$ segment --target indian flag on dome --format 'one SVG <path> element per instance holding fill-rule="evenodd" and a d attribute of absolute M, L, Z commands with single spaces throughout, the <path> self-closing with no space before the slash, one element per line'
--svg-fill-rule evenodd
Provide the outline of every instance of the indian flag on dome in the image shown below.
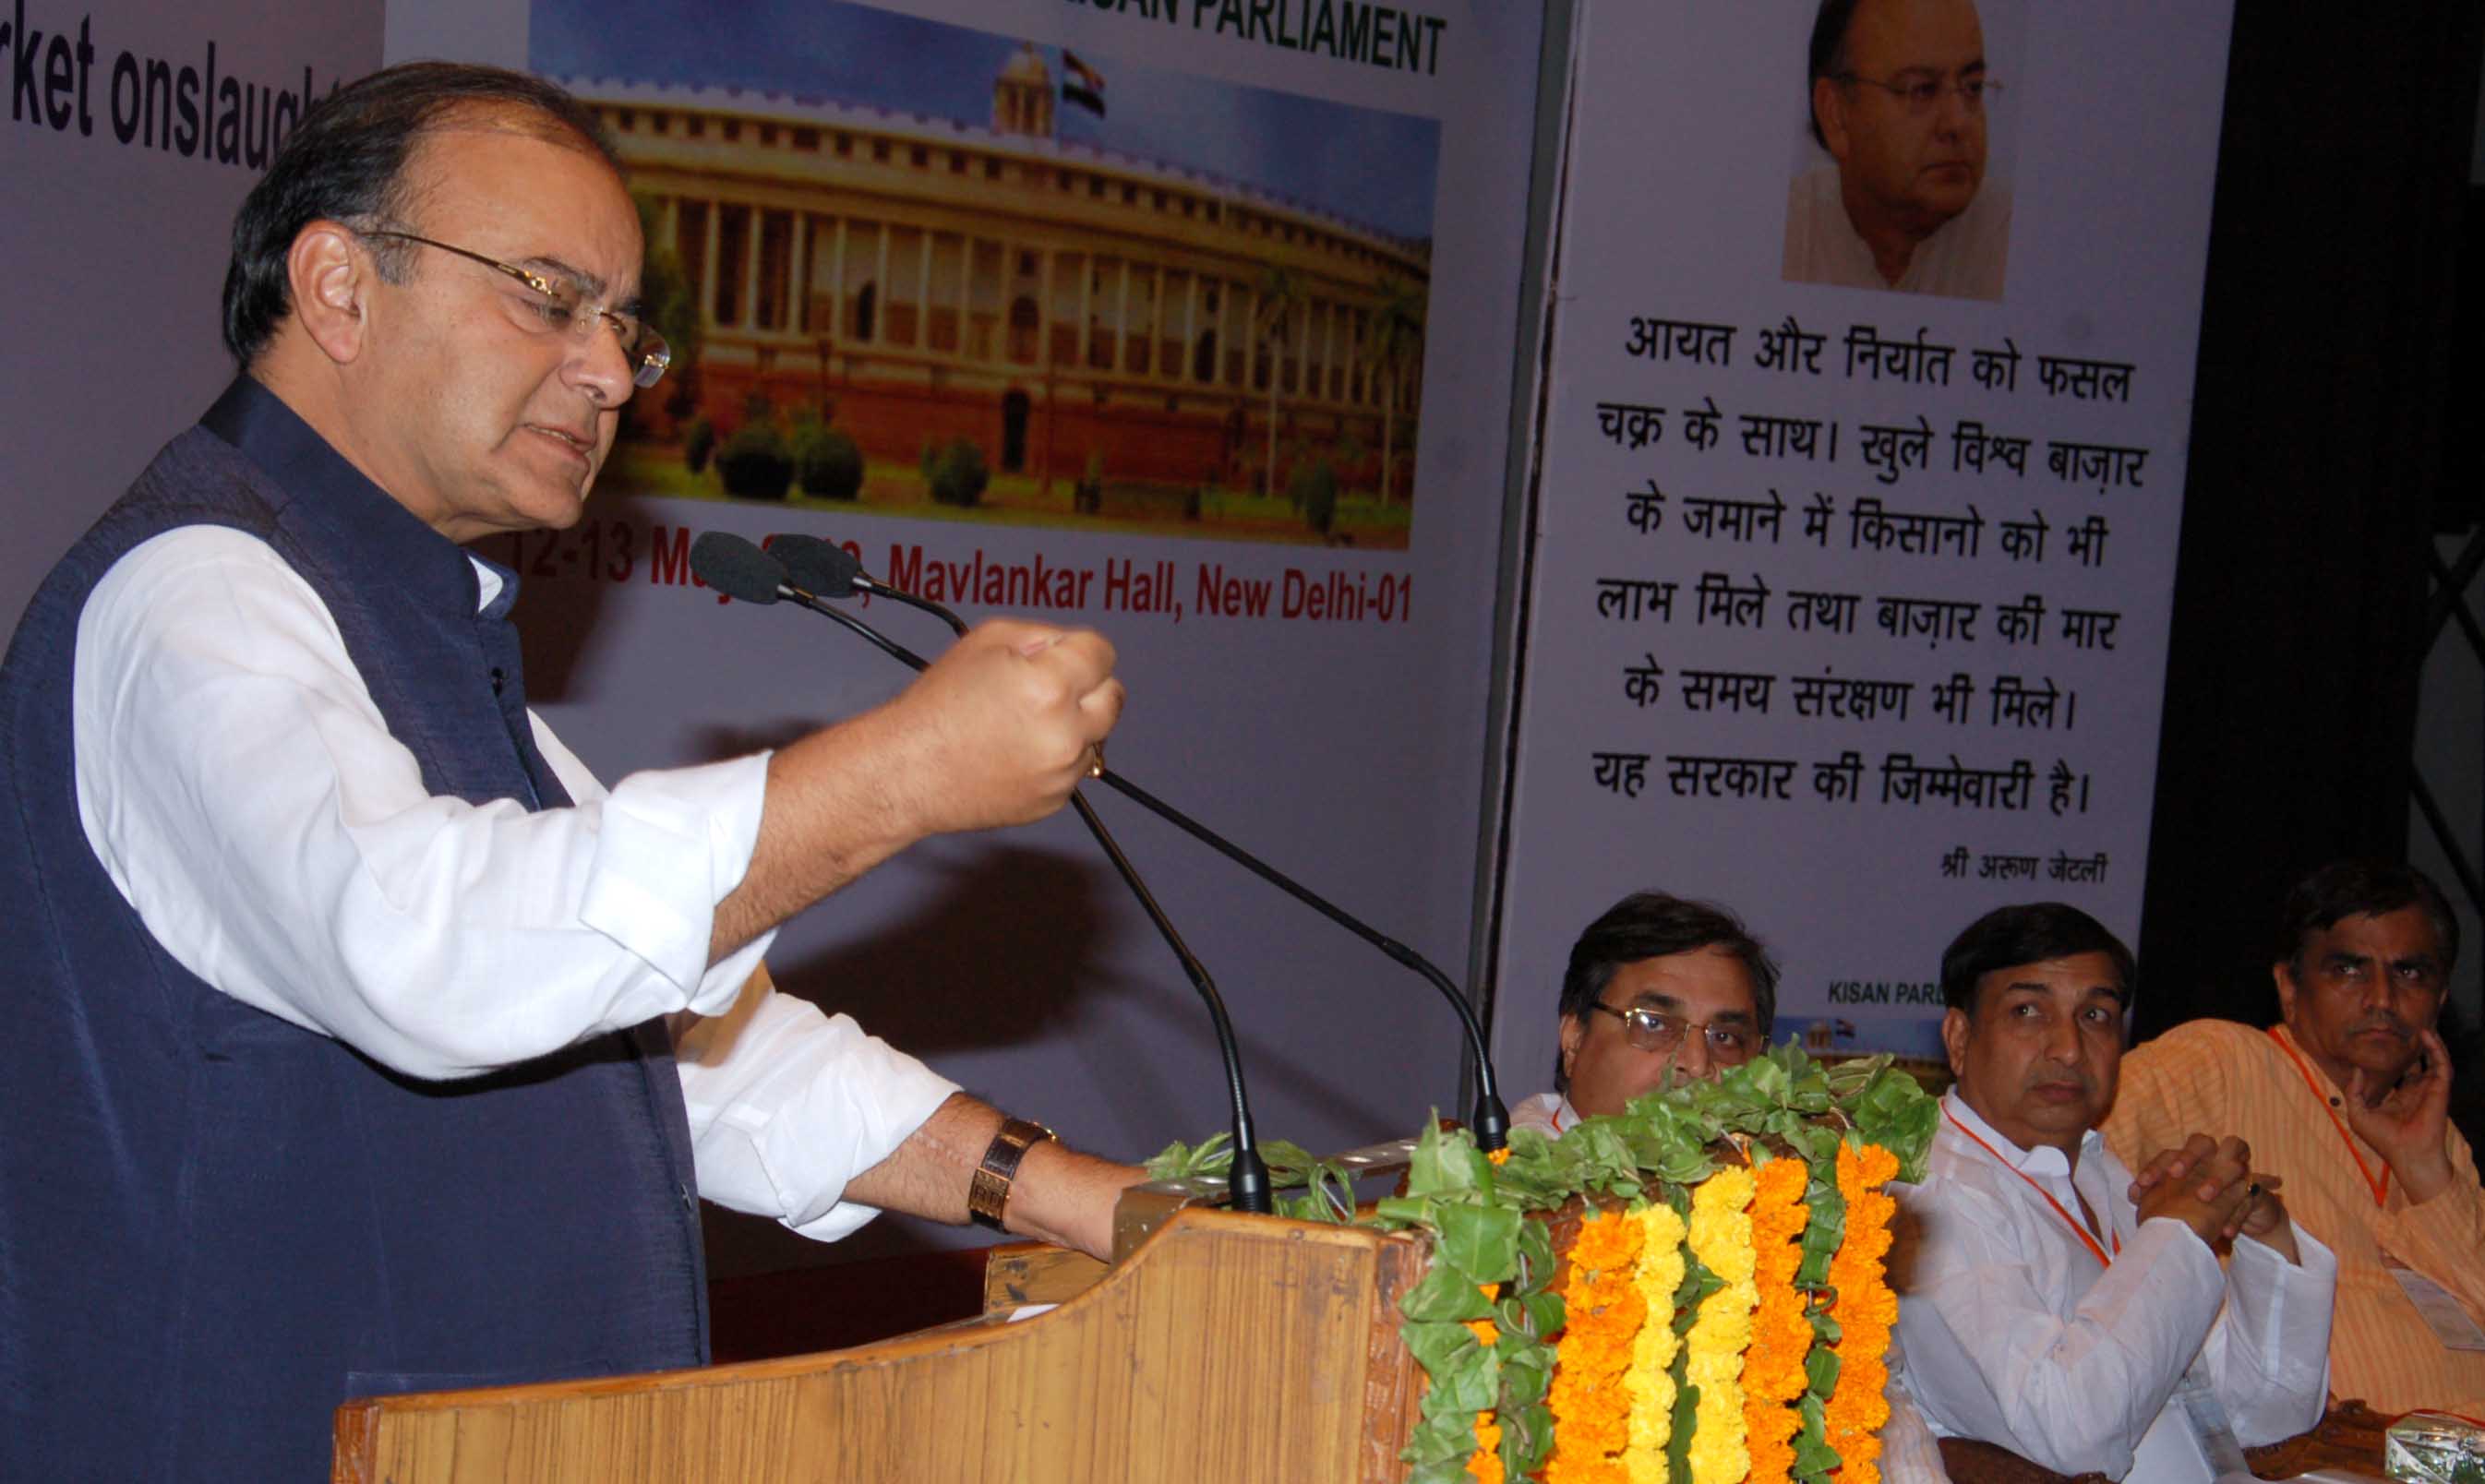
<path fill-rule="evenodd" d="M 1101 118 L 1106 111 L 1103 95 L 1106 87 L 1104 74 L 1065 48 L 1062 57 L 1065 74 L 1062 87 L 1064 100 L 1083 106 Z"/>

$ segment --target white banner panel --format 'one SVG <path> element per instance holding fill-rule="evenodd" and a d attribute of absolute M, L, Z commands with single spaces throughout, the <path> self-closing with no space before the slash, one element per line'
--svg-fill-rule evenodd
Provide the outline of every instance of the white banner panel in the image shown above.
<path fill-rule="evenodd" d="M 381 13 L 376 0 L 308 7 L 282 15 L 259 6 L 137 0 L 100 5 L 14 0 L 0 12 L 0 75 L 9 93 L 0 120 L 0 174 L 11 183 L 12 202 L 0 219 L 0 274 L 10 285 L 6 335 L 0 335 L 0 385 L 8 389 L 11 438 L 0 457 L 10 494 L 12 539 L 0 553 L 0 614 L 11 627 L 49 566 L 171 437 L 192 423 L 233 371 L 219 340 L 219 305 L 233 210 L 311 99 L 378 65 Z"/>
<path fill-rule="evenodd" d="M 526 17 L 530 65 L 595 103 L 627 160 L 651 230 L 650 315 L 682 349 L 683 369 L 633 407 L 633 425 L 580 528 L 486 547 L 525 573 L 530 692 L 550 722 L 606 777 L 778 740 L 892 694 L 906 674 L 853 637 L 795 608 L 727 605 L 691 580 L 684 554 L 696 532 L 808 533 L 847 543 L 873 572 L 979 615 L 1018 611 L 1099 628 L 1117 645 L 1131 704 L 1109 748 L 1113 767 L 1463 976 L 1480 823 L 1491 633 L 1540 24 L 1534 7 L 1461 3 L 1287 7 L 998 0 L 757 4 L 717 13 L 655 0 L 537 0 Z M 1171 957 L 1072 817 L 1038 827 L 920 847 L 790 925 L 771 958 L 778 983 L 861 1020 L 980 1093 L 1106 1152 L 1132 1157 L 1227 1126 L 1224 1090 L 1204 1012 Z M 1263 1131 L 1335 1147 L 1407 1129 L 1457 1096 L 1460 1051 L 1451 1011 L 1415 978 L 1107 791 L 1089 793 L 1224 991 L 1240 1030 Z M 928 655 L 945 635 L 923 616 L 877 603 L 858 614 Z"/>
<path fill-rule="evenodd" d="M 1516 1093 L 1549 1081 L 1561 967 L 1577 931 L 1625 891 L 1646 887 L 1722 902 L 1742 914 L 1784 963 L 1776 1030 L 1820 1046 L 1937 1054 L 1939 949 L 1975 915 L 2009 901 L 2068 899 L 2136 941 L 2226 51 L 2226 7 L 1868 4 L 1829 108 L 1834 157 L 1809 132 L 1811 5 L 1590 0 L 1583 4 L 1499 980 L 1498 1061 Z"/>

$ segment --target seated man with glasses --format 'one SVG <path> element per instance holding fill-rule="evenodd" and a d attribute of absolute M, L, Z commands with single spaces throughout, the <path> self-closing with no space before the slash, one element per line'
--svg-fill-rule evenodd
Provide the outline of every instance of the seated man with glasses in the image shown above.
<path fill-rule="evenodd" d="M 2003 89 L 1987 72 L 1980 20 L 1972 0 L 1822 0 L 1810 41 L 1808 82 L 1811 134 L 1835 163 L 1800 175 L 1789 189 L 1782 276 L 1789 281 L 1990 300 L 2001 298 L 2012 212 L 2007 186 L 1987 182 L 1987 105 Z"/>
<path fill-rule="evenodd" d="M 1713 1078 L 1764 1051 L 1775 1012 L 1778 967 L 1761 942 L 1726 908 L 1652 891 L 1625 896 L 1587 927 L 1571 948 L 1558 1004 L 1560 1023 L 1554 1091 L 1526 1098 L 1513 1112 L 1512 1126 L 1557 1138 L 1583 1118 L 1622 1114 L 1632 1099 L 1676 1080 Z M 1902 1391 L 1893 1386 L 1889 1393 L 1892 1415 L 1882 1433 L 1881 1475 L 1895 1484 L 1937 1484 L 1946 1478 L 1930 1434 Z"/>
<path fill-rule="evenodd" d="M 1070 1152 L 837 1016 L 769 989 L 757 962 L 777 925 L 920 839 L 1047 817 L 1089 772 L 1122 703 L 1110 646 L 1094 634 L 1005 619 L 979 625 L 893 700 L 773 751 L 600 783 L 528 708 L 511 608 L 517 577 L 463 546 L 492 533 L 575 526 L 631 395 L 666 370 L 665 340 L 639 316 L 642 245 L 637 210 L 591 113 L 551 85 L 493 68 L 416 63 L 342 88 L 305 116 L 236 216 L 223 324 L 240 374 L 58 563 L 28 607 L 0 676 L 0 948 L 10 964 L 0 1053 L 0 1479 L 306 1479 L 327 1475 L 333 1410 L 346 1397 L 696 1365 L 708 1358 L 700 1197 L 833 1240 L 886 1206 L 1107 1249 L 1114 1198 L 1139 1172 Z"/>
<path fill-rule="evenodd" d="M 1586 1117 L 1621 1113 L 1630 1100 L 1673 1078 L 1708 1078 L 1748 1060 L 1764 1047 L 1774 1010 L 1778 969 L 1761 945 L 1724 908 L 1652 892 L 1627 895 L 1585 929 L 1570 951 L 1558 1006 L 1560 1029 L 1554 1091 L 1526 1099 L 1513 1113 L 1513 1124 L 1556 1136 Z"/>

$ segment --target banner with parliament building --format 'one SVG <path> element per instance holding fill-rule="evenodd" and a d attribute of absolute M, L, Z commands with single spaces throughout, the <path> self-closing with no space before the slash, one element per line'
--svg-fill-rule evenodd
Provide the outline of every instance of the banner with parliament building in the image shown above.
<path fill-rule="evenodd" d="M 1440 124 L 1429 119 L 1317 98 L 858 4 L 827 3 L 781 13 L 710 70 L 682 65 L 684 42 L 713 22 L 678 10 L 615 39 L 538 35 L 536 51 L 556 67 L 572 44 L 630 69 L 624 76 L 559 76 L 596 108 L 623 155 L 651 228 L 650 300 L 665 322 L 695 326 L 669 394 L 638 414 L 611 477 L 632 490 L 694 497 L 834 502 L 891 513 L 940 504 L 969 518 L 1403 548 L 1415 500 Z"/>

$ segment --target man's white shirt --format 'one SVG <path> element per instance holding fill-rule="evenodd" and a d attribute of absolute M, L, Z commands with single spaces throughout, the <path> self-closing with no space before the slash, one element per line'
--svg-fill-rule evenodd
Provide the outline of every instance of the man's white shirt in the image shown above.
<path fill-rule="evenodd" d="M 1580 1116 L 1562 1093 L 1546 1092 L 1523 1099 L 1511 1113 L 1511 1129 L 1531 1128 L 1550 1139 L 1558 1138 L 1580 1121 Z"/>
<path fill-rule="evenodd" d="M 395 1070 L 429 1080 L 478 1074 L 659 1016 L 673 1016 L 701 1196 L 831 1240 L 877 1213 L 840 1199 L 847 1181 L 888 1155 L 957 1088 L 844 1017 L 757 986 L 736 1003 L 774 934 L 707 964 L 714 907 L 741 882 L 756 842 L 766 785 L 766 754 L 702 767 L 634 773 L 608 792 L 532 713 L 532 739 L 575 806 L 531 813 L 511 800 L 478 806 L 426 793 L 414 756 L 391 736 L 323 602 L 265 542 L 228 527 L 199 525 L 156 535 L 118 560 L 80 613 L 72 698 L 77 803 L 88 843 L 149 931 L 193 975 L 257 1009 L 344 1042 Z M 500 580 L 478 562 L 481 606 L 498 596 Z"/>
<path fill-rule="evenodd" d="M 2297 1227 L 2298 1264 L 2250 1237 L 2238 1238 L 2226 1265 L 2184 1224 L 2170 1217 L 2142 1222 L 2127 1191 L 2133 1177 L 2092 1130 L 2084 1137 L 2075 1174 L 2060 1148 L 2020 1149 L 1952 1093 L 1943 1098 L 1944 1117 L 1922 1186 L 1894 1186 L 1918 1231 L 1912 1272 L 1898 1295 L 1905 1386 L 1937 1434 L 1986 1440 L 2060 1472 L 2097 1471 L 2155 1484 L 2211 1480 L 2214 1472 L 2173 1392 L 2197 1358 L 2244 1445 L 2279 1441 L 2315 1425 L 2326 1406 L 2329 1330 L 2337 1263 L 2329 1250 Z M 2037 1192 L 2040 1188 L 2071 1214 L 2084 1199 L 2104 1224 L 2107 1265 Z"/>

